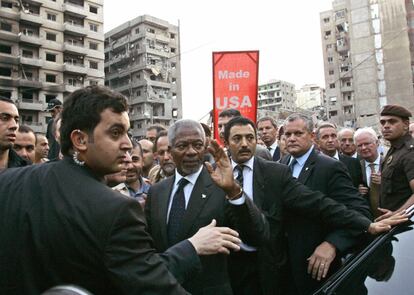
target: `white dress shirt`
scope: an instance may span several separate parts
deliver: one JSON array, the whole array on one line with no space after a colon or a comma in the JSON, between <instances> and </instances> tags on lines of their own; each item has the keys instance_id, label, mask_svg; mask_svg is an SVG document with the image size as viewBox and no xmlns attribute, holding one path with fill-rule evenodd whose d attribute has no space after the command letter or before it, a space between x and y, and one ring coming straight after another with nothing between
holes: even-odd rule
<instances>
[{"instance_id":1,"label":"white dress shirt","mask_svg":"<svg viewBox=\"0 0 414 295\"><path fill-rule=\"evenodd\" d=\"M197 172L184 176L181 175L177 170L176 168L175 173L175 179L172 191L169 199L167 219L167 223L168 223L169 215L173 200L173 197L176 192L178 188L178 182L182 179L180 178L185 178L190 182L184 187L185 207L186 208L187 208L192 191L197 180L202 170L203 166L201 166Z\"/></svg>"},{"instance_id":2,"label":"white dress shirt","mask_svg":"<svg viewBox=\"0 0 414 295\"><path fill-rule=\"evenodd\" d=\"M266 148L269 150L269 151L273 159L273 157L274 153L278 146L277 140L275 140L275 142L270 146Z\"/></svg>"},{"instance_id":3,"label":"white dress shirt","mask_svg":"<svg viewBox=\"0 0 414 295\"><path fill-rule=\"evenodd\" d=\"M243 189L244 193L243 193L242 197L234 201L230 201L231 204L235 205L242 204L245 202L245 198L247 197L253 200L253 173L254 157L253 157L246 162L239 165L244 165L243 172ZM256 251L257 249L242 242L240 246L242 250L249 252ZM238 164L232 160L231 161L233 169L233 175L235 179L238 175L238 172L234 169Z\"/></svg>"},{"instance_id":4,"label":"white dress shirt","mask_svg":"<svg viewBox=\"0 0 414 295\"><path fill-rule=\"evenodd\" d=\"M292 155L289 162L289 166L293 160L296 159L297 163L295 164L293 168L292 175L293 177L298 178L308 158L310 154L314 148L314 146L312 145L307 152L303 155L297 158L294 158Z\"/></svg>"}]
</instances>

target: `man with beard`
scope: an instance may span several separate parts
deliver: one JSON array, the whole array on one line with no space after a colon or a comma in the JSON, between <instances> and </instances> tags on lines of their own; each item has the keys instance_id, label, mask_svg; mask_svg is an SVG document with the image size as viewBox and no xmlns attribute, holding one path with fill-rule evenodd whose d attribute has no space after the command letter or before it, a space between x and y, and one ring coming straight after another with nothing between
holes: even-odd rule
<instances>
[{"instance_id":1,"label":"man with beard","mask_svg":"<svg viewBox=\"0 0 414 295\"><path fill-rule=\"evenodd\" d=\"M168 142L167 131L160 131L155 141L154 150L154 154L159 164L155 166L150 170L149 175L149 180L152 185L168 177L173 175L175 170L175 165L172 159L172 157L168 146Z\"/></svg>"},{"instance_id":2,"label":"man with beard","mask_svg":"<svg viewBox=\"0 0 414 295\"><path fill-rule=\"evenodd\" d=\"M65 284L75 284L96 294L188 294L176 280L183 281L200 267L199 254L228 253L229 249L238 249L234 230L214 228L214 223L199 231L205 234L212 231L209 241L200 243L192 237L176 245L161 256L155 253L152 239L145 230L146 225L142 210L138 203L131 198L125 197L106 186L103 181L105 175L118 172L122 169L128 152L132 147L128 134L130 126L127 101L125 97L102 86L90 86L75 91L65 100L61 126L61 150L65 159L18 169L8 169L0 174L0 220L2 227L0 234L0 294L39 294L53 286ZM17 108L0 108L5 128L0 124L0 130L17 130Z\"/></svg>"},{"instance_id":3,"label":"man with beard","mask_svg":"<svg viewBox=\"0 0 414 295\"><path fill-rule=\"evenodd\" d=\"M28 164L28 162L20 157L12 148L14 143L16 139L16 133L19 126L19 114L16 106L12 100L6 98L0 97L0 170L8 168L19 167L24 166Z\"/></svg>"},{"instance_id":4,"label":"man with beard","mask_svg":"<svg viewBox=\"0 0 414 295\"><path fill-rule=\"evenodd\" d=\"M48 141L45 135L40 133L35 133L36 138L35 155L35 159L34 163L43 163L48 161L48 157L49 147Z\"/></svg>"},{"instance_id":5,"label":"man with beard","mask_svg":"<svg viewBox=\"0 0 414 295\"><path fill-rule=\"evenodd\" d=\"M169 149L176 165L176 169L174 175L152 186L147 197L145 212L149 231L155 242L155 248L160 252L194 234L200 228L210 223L212 219L216 220L218 225L226 225L238 231L241 237L254 246L260 245L268 236L267 223L258 209L249 199L240 201L243 192L232 176L232 169L224 150L213 140L210 150L215 157L216 169L207 171L203 166L205 147L205 136L202 126L198 122L191 120L179 120L169 128L168 135ZM191 279L183 284L184 289L193 294L214 295L234 294L231 289L227 271L227 258L222 255L201 257L202 267L201 273L195 273Z\"/></svg>"},{"instance_id":6,"label":"man with beard","mask_svg":"<svg viewBox=\"0 0 414 295\"><path fill-rule=\"evenodd\" d=\"M130 196L136 199L141 205L144 208L146 197L147 199L147 194L150 188L150 185L147 180L142 177L143 158L143 154L141 146L138 142L132 141L133 147L130 153L131 157L131 164L127 166L126 179L125 183Z\"/></svg>"},{"instance_id":7,"label":"man with beard","mask_svg":"<svg viewBox=\"0 0 414 295\"><path fill-rule=\"evenodd\" d=\"M16 139L13 146L14 151L22 158L24 159L28 162L33 163L35 162L35 155L36 137L34 131L29 127L24 125L20 125L17 131L16 135Z\"/></svg>"}]
</instances>

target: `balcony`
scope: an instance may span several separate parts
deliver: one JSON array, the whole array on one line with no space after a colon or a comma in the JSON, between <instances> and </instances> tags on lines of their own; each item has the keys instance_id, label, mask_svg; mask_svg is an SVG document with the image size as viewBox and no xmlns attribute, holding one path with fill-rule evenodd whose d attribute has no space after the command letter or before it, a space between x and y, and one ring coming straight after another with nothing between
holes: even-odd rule
<instances>
[{"instance_id":1,"label":"balcony","mask_svg":"<svg viewBox=\"0 0 414 295\"><path fill-rule=\"evenodd\" d=\"M351 92L353 91L353 87L351 86L343 85L342 87L341 85L340 91L343 92Z\"/></svg>"},{"instance_id":2,"label":"balcony","mask_svg":"<svg viewBox=\"0 0 414 295\"><path fill-rule=\"evenodd\" d=\"M26 13L23 11L21 11L20 14L20 19L21 21L29 23L36 26L40 26L42 25L44 20L41 18L39 14Z\"/></svg>"},{"instance_id":3,"label":"balcony","mask_svg":"<svg viewBox=\"0 0 414 295\"><path fill-rule=\"evenodd\" d=\"M18 87L24 87L36 89L41 89L42 87L42 82L41 82L37 79L25 79L22 77L17 81Z\"/></svg>"},{"instance_id":4,"label":"balcony","mask_svg":"<svg viewBox=\"0 0 414 295\"><path fill-rule=\"evenodd\" d=\"M33 5L37 6L41 6L43 5L43 1L39 0L25 0L25 2L26 2Z\"/></svg>"},{"instance_id":5,"label":"balcony","mask_svg":"<svg viewBox=\"0 0 414 295\"><path fill-rule=\"evenodd\" d=\"M114 50L122 46L124 46L129 43L130 37L129 39L129 35L124 36L116 40L111 42L111 49Z\"/></svg>"},{"instance_id":6,"label":"balcony","mask_svg":"<svg viewBox=\"0 0 414 295\"><path fill-rule=\"evenodd\" d=\"M164 43L168 44L170 41L170 37L167 35L160 34L156 34L155 37L156 40L162 43Z\"/></svg>"},{"instance_id":7,"label":"balcony","mask_svg":"<svg viewBox=\"0 0 414 295\"><path fill-rule=\"evenodd\" d=\"M80 89L81 86L74 86L69 84L65 84L64 87L63 91L66 93L71 93L79 89Z\"/></svg>"},{"instance_id":8,"label":"balcony","mask_svg":"<svg viewBox=\"0 0 414 295\"><path fill-rule=\"evenodd\" d=\"M98 69L94 69L88 68L87 71L87 75L91 77L100 78L104 79L104 72Z\"/></svg>"},{"instance_id":9,"label":"balcony","mask_svg":"<svg viewBox=\"0 0 414 295\"><path fill-rule=\"evenodd\" d=\"M19 99L17 102L17 106L19 109L30 110L44 111L45 110L45 106L42 102L36 101L29 99Z\"/></svg>"},{"instance_id":10,"label":"balcony","mask_svg":"<svg viewBox=\"0 0 414 295\"><path fill-rule=\"evenodd\" d=\"M42 45L42 41L40 37L36 35L26 35L22 33L20 33L19 36L19 42L24 43L30 44L31 45L40 46Z\"/></svg>"},{"instance_id":11,"label":"balcony","mask_svg":"<svg viewBox=\"0 0 414 295\"><path fill-rule=\"evenodd\" d=\"M66 2L66 3L62 5L63 12L69 14L79 17L85 18L88 15L84 6L77 5L69 2Z\"/></svg>"},{"instance_id":12,"label":"balcony","mask_svg":"<svg viewBox=\"0 0 414 295\"><path fill-rule=\"evenodd\" d=\"M82 44L76 45L72 43L64 43L63 46L63 51L66 52L77 54L86 55L88 50Z\"/></svg>"},{"instance_id":13,"label":"balcony","mask_svg":"<svg viewBox=\"0 0 414 295\"><path fill-rule=\"evenodd\" d=\"M0 59L2 63L13 64L18 64L19 60L19 58L14 56L10 54L6 54L0 53Z\"/></svg>"},{"instance_id":14,"label":"balcony","mask_svg":"<svg viewBox=\"0 0 414 295\"><path fill-rule=\"evenodd\" d=\"M65 63L63 65L63 71L69 73L80 75L86 75L87 73L87 69L83 64Z\"/></svg>"},{"instance_id":15,"label":"balcony","mask_svg":"<svg viewBox=\"0 0 414 295\"><path fill-rule=\"evenodd\" d=\"M19 59L19 63L26 65L29 65L35 67L43 67L44 61L38 58L24 57L20 57Z\"/></svg>"},{"instance_id":16,"label":"balcony","mask_svg":"<svg viewBox=\"0 0 414 295\"><path fill-rule=\"evenodd\" d=\"M18 41L18 37L15 33L11 32L4 31L0 30L0 39L3 40L14 42L16 42Z\"/></svg>"},{"instance_id":17,"label":"balcony","mask_svg":"<svg viewBox=\"0 0 414 295\"><path fill-rule=\"evenodd\" d=\"M64 31L72 34L78 36L85 36L87 35L86 30L84 26L68 22L65 22L63 26Z\"/></svg>"}]
</instances>

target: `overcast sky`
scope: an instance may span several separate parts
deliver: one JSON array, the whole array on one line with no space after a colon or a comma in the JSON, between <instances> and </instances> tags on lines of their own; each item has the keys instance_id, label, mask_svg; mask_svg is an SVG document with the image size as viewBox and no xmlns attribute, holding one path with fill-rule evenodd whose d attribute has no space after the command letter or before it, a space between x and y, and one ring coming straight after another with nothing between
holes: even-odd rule
<instances>
[{"instance_id":1,"label":"overcast sky","mask_svg":"<svg viewBox=\"0 0 414 295\"><path fill-rule=\"evenodd\" d=\"M104 31L106 32L138 16L145 14L166 20L171 23L177 25L180 21L181 43L181 53L183 109L185 118L199 119L208 113L212 106L212 51L260 50L259 83L264 83L272 79L281 79L295 84L296 88L300 88L304 84L316 83L324 88L324 80L319 18L319 13L332 8L332 0L320 0L314 1L304 0L288 1L280 0L270 1L258 0L254 1L236 0L185 1L127 0L105 0L104 5Z\"/></svg>"}]
</instances>

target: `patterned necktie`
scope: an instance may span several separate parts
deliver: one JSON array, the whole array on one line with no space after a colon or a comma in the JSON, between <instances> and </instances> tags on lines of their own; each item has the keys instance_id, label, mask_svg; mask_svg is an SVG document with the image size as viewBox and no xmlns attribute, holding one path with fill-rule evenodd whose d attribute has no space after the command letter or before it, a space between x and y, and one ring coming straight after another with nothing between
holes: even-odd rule
<instances>
[{"instance_id":1,"label":"patterned necktie","mask_svg":"<svg viewBox=\"0 0 414 295\"><path fill-rule=\"evenodd\" d=\"M379 199L380 189L379 184L373 183L372 178L374 173L376 173L375 168L375 164L373 163L369 163L370 172L370 182L369 186L370 186L369 196L371 211L373 214L375 218L382 214L377 209L379 206Z\"/></svg>"},{"instance_id":2,"label":"patterned necktie","mask_svg":"<svg viewBox=\"0 0 414 295\"><path fill-rule=\"evenodd\" d=\"M182 220L186 210L185 205L184 187L190 182L187 179L183 178L178 182L178 188L173 197L173 201L171 207L169 215L169 220L167 228L169 246L175 245L178 241L178 235Z\"/></svg>"},{"instance_id":3,"label":"patterned necktie","mask_svg":"<svg viewBox=\"0 0 414 295\"><path fill-rule=\"evenodd\" d=\"M240 186L243 188L243 181L244 181L243 177L243 173L244 165L236 165L234 169L234 170L238 172L237 173L236 179Z\"/></svg>"}]
</instances>

